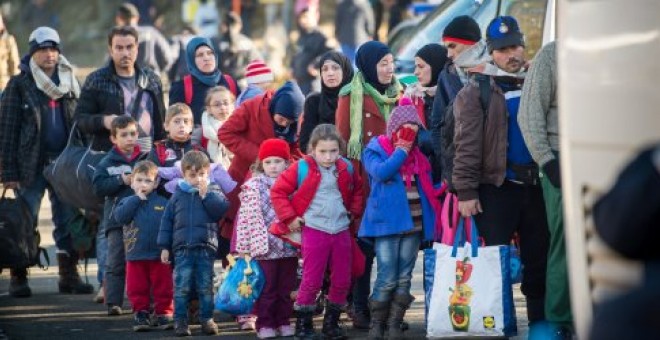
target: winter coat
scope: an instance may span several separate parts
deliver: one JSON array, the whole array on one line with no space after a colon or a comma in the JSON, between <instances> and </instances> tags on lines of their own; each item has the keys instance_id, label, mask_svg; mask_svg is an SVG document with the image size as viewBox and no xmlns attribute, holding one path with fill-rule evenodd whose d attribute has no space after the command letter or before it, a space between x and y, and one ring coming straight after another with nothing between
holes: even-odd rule
<instances>
[{"instance_id":1,"label":"winter coat","mask_svg":"<svg viewBox=\"0 0 660 340\"><path fill-rule=\"evenodd\" d=\"M153 26L137 26L136 28L139 37L138 52L138 62L141 66L151 68L158 76L163 72L168 72L173 65L175 61L171 45L169 43L165 37Z\"/></svg>"},{"instance_id":2,"label":"winter coat","mask_svg":"<svg viewBox=\"0 0 660 340\"><path fill-rule=\"evenodd\" d=\"M192 85L193 94L191 103L189 104L185 102L185 92L183 79L172 83L169 94L169 101L170 105L177 103L185 103L189 105L193 113L194 122L194 126L201 125L201 118L202 114L205 110L205 100L208 91L211 87L203 83L193 76L192 77ZM223 86L231 90L232 87L227 83L226 74L223 74L218 82L217 86ZM239 94L240 92L240 88L234 79L230 77L234 87Z\"/></svg>"},{"instance_id":3,"label":"winter coat","mask_svg":"<svg viewBox=\"0 0 660 340\"><path fill-rule=\"evenodd\" d=\"M413 98L413 104L416 108L419 116L424 125L425 129L420 129L417 135L417 144L422 152L429 160L433 169L433 179L435 183L441 182L441 162L436 152L436 144L433 139L433 134L431 127L433 104L435 100L435 97L426 96L422 98Z\"/></svg>"},{"instance_id":4,"label":"winter coat","mask_svg":"<svg viewBox=\"0 0 660 340\"><path fill-rule=\"evenodd\" d=\"M147 200L142 200L135 195L124 198L119 202L113 213L114 223L123 225L126 260L130 261L143 260L160 260L160 249L157 245L157 238L161 220L168 202L167 199L159 195L154 191L147 196Z\"/></svg>"},{"instance_id":5,"label":"winter coat","mask_svg":"<svg viewBox=\"0 0 660 340\"><path fill-rule=\"evenodd\" d=\"M374 100L369 96L365 94L363 105L363 122L362 145L366 146L373 137L386 133L386 122L384 117L379 113L379 109ZM350 92L348 95L340 96L338 102L336 113L335 125L340 135L344 141L348 141L351 135L350 120ZM358 168L362 179L365 197L369 195L369 187L368 176L361 162L357 160L352 160L356 170Z\"/></svg>"},{"instance_id":6,"label":"winter coat","mask_svg":"<svg viewBox=\"0 0 660 340\"><path fill-rule=\"evenodd\" d=\"M266 139L275 138L274 123L269 109L274 93L273 91L268 91L261 95L257 96L245 102L235 110L232 114L223 124L218 133L219 140L235 155L228 170L231 177L241 185L244 181L251 165L254 163L257 158L260 144ZM299 159L302 155L297 144L293 142L290 146L291 155L295 159Z\"/></svg>"},{"instance_id":7,"label":"winter coat","mask_svg":"<svg viewBox=\"0 0 660 340\"><path fill-rule=\"evenodd\" d=\"M20 59L17 44L15 38L5 30L4 32L0 33L0 90L4 90L12 76L19 74L19 69Z\"/></svg>"},{"instance_id":8,"label":"winter coat","mask_svg":"<svg viewBox=\"0 0 660 340\"><path fill-rule=\"evenodd\" d=\"M105 198L103 219L106 223L105 228L106 235L110 230L122 228L122 225L116 222L113 217L113 212L117 204L124 198L134 194L130 186L124 183L121 175L125 173L131 173L134 166L137 162L145 158L146 154L141 153L139 147L136 147L134 152L129 158L115 147L110 150L97 166L93 178L93 186L95 195Z\"/></svg>"},{"instance_id":9,"label":"winter coat","mask_svg":"<svg viewBox=\"0 0 660 340\"><path fill-rule=\"evenodd\" d=\"M298 52L293 56L291 64L293 75L298 83L310 83L316 78L309 74L308 69L311 65L317 68L315 64L320 56L329 49L326 45L327 39L323 33L317 29L307 32L302 32L297 42Z\"/></svg>"},{"instance_id":10,"label":"winter coat","mask_svg":"<svg viewBox=\"0 0 660 340\"><path fill-rule=\"evenodd\" d=\"M455 127L454 142L455 148L454 167L452 177L452 182L458 194L459 200L464 201L478 198L478 189L480 184L491 184L497 186L503 185L505 177L507 165L508 127L508 116L505 98L501 88L491 79L491 95L486 119L480 102L480 91L478 83L473 79L459 92L454 102Z\"/></svg>"},{"instance_id":11,"label":"winter coat","mask_svg":"<svg viewBox=\"0 0 660 340\"><path fill-rule=\"evenodd\" d=\"M110 132L103 124L103 118L108 115L121 115L129 113L124 106L124 95L111 59L108 65L95 71L88 76L81 90L80 99L75 111L75 118L78 123L78 127L85 133L94 138L92 146L94 150L106 151L111 149ZM163 125L165 112L163 97L162 85L159 76L149 69L136 67L137 81L137 86L145 91L143 95L149 95L154 106L154 110L151 114L153 130L153 140L159 140L166 137Z\"/></svg>"},{"instance_id":12,"label":"winter coat","mask_svg":"<svg viewBox=\"0 0 660 340\"><path fill-rule=\"evenodd\" d=\"M0 110L0 178L2 182L11 182L18 181L24 186L29 186L42 171L45 162L41 139L42 135L41 127L42 117L50 111L49 106L50 99L45 93L38 89L28 65L22 64L20 74L11 78L2 95ZM61 105L65 123L68 131L70 131L74 115L74 111L78 100L70 93L59 99Z\"/></svg>"},{"instance_id":13,"label":"winter coat","mask_svg":"<svg viewBox=\"0 0 660 340\"><path fill-rule=\"evenodd\" d=\"M321 174L317 164L313 157L305 155L304 159L308 167L308 173L299 188L298 185L298 169L300 161L296 162L280 175L271 190L271 200L274 208L277 214L278 219L286 225L290 224L296 217L302 217L309 207L315 196L321 182ZM341 194L344 206L353 220L357 220L362 215L363 209L362 182L358 171L354 171L351 176L346 159L340 158L335 163L338 172L337 179L339 190ZM350 228L355 231L355 227Z\"/></svg>"},{"instance_id":14,"label":"winter coat","mask_svg":"<svg viewBox=\"0 0 660 340\"><path fill-rule=\"evenodd\" d=\"M274 179L270 179L263 174L252 178L243 184L240 196L241 204L237 219L236 228L236 252L249 254L257 260L264 260L284 258L297 256L297 250L288 245L280 238L269 232L272 223L276 221L276 214L270 199L270 192Z\"/></svg>"},{"instance_id":15,"label":"winter coat","mask_svg":"<svg viewBox=\"0 0 660 340\"><path fill-rule=\"evenodd\" d=\"M229 207L229 203L220 192L216 185L209 185L209 190L203 200L197 192L185 192L180 187L170 199L165 210L158 235L157 243L160 248L175 251L186 248L204 247L216 251L218 246L218 222L223 216Z\"/></svg>"},{"instance_id":16,"label":"winter coat","mask_svg":"<svg viewBox=\"0 0 660 340\"><path fill-rule=\"evenodd\" d=\"M397 149L389 156L380 144L377 138L373 138L366 147L362 156L362 161L369 176L369 181L371 189L358 234L361 237L378 237L405 233L413 230L414 226L407 197L405 184L400 173L400 169L408 155L405 151ZM426 195L422 190L418 176L415 176L422 207L423 238L427 241L433 240L435 225L435 213Z\"/></svg>"}]
</instances>

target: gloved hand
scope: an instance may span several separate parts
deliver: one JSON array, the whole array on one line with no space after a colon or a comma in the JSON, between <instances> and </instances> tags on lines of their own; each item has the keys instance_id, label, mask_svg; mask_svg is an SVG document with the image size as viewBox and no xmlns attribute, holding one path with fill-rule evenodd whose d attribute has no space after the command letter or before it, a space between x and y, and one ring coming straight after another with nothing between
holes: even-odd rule
<instances>
[{"instance_id":1,"label":"gloved hand","mask_svg":"<svg viewBox=\"0 0 660 340\"><path fill-rule=\"evenodd\" d=\"M407 152L411 149L416 139L417 133L416 131L410 128L406 127L402 127L396 132L398 139L394 142L394 146L402 148Z\"/></svg>"},{"instance_id":2,"label":"gloved hand","mask_svg":"<svg viewBox=\"0 0 660 340\"><path fill-rule=\"evenodd\" d=\"M556 158L543 165L543 171L553 186L557 188L561 188L561 175L559 162L560 161Z\"/></svg>"}]
</instances>

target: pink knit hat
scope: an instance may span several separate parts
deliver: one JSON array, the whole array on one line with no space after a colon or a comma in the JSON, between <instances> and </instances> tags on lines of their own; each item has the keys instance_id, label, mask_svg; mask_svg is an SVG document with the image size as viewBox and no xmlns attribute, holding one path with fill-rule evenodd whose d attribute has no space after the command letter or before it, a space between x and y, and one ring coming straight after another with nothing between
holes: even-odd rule
<instances>
[{"instance_id":1,"label":"pink knit hat","mask_svg":"<svg viewBox=\"0 0 660 340\"><path fill-rule=\"evenodd\" d=\"M395 107L392 111L391 115L387 124L387 128L386 132L388 137L390 137L403 125L407 123L415 124L419 126L420 128L424 128L424 125L420 119L417 109L413 104L410 98L402 97L399 102L399 106Z\"/></svg>"},{"instance_id":2,"label":"pink knit hat","mask_svg":"<svg viewBox=\"0 0 660 340\"><path fill-rule=\"evenodd\" d=\"M254 84L266 82L271 82L274 80L274 76L271 70L264 61L260 60L253 60L246 68L246 80L248 84Z\"/></svg>"}]
</instances>

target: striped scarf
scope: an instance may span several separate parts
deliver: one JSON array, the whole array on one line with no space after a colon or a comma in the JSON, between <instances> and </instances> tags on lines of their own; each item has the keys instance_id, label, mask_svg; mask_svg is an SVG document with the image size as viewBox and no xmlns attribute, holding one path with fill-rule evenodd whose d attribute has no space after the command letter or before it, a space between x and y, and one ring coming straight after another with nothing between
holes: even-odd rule
<instances>
[{"instance_id":1,"label":"striped scarf","mask_svg":"<svg viewBox=\"0 0 660 340\"><path fill-rule=\"evenodd\" d=\"M55 85L50 77L44 73L42 69L37 65L33 58L30 58L29 64L31 72L35 81L37 88L46 94L50 98L53 100L57 100L69 93L72 92L75 98L79 98L80 94L80 87L76 78L75 78L72 65L68 61L63 55L60 54L57 65L60 82L59 86Z\"/></svg>"}]
</instances>

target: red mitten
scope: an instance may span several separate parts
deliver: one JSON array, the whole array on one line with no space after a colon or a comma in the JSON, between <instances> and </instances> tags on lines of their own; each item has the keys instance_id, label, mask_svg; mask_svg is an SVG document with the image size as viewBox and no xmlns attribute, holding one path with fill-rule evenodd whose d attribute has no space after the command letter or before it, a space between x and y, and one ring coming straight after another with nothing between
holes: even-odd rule
<instances>
[{"instance_id":1,"label":"red mitten","mask_svg":"<svg viewBox=\"0 0 660 340\"><path fill-rule=\"evenodd\" d=\"M401 147L406 149L410 149L414 143L416 139L417 132L411 128L406 127L402 127L396 132L398 139L394 142L395 147Z\"/></svg>"}]
</instances>

